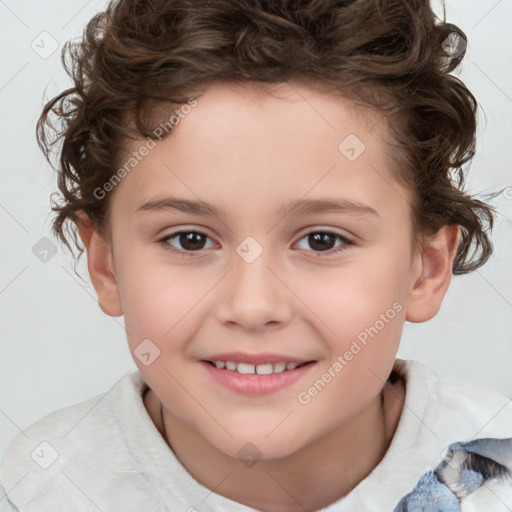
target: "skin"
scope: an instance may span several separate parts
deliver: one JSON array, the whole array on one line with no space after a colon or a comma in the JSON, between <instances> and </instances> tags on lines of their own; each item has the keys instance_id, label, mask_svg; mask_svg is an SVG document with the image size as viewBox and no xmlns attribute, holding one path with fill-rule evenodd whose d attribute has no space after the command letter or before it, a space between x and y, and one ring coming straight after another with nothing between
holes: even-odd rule
<instances>
[{"instance_id":1,"label":"skin","mask_svg":"<svg viewBox=\"0 0 512 512\"><path fill-rule=\"evenodd\" d=\"M111 316L124 316L131 353L147 337L160 349L160 356L148 366L133 358L150 389L143 399L149 415L184 467L202 484L217 493L256 509L280 512L319 509L346 495L375 468L386 452L398 424L405 394L404 383L385 383L393 365L405 320L422 323L436 315L449 284L459 233L457 226L445 226L419 249L413 249L410 192L395 179L386 141L386 122L378 122L378 114L309 85L281 84L272 91L261 86L220 82L210 86L187 117L122 180L112 196L109 239L102 239L83 215L78 229L88 253L88 268L102 311ZM235 351L257 354L267 351L315 361L303 378L279 391L265 396L245 396L217 384L199 361L215 354ZM353 340L397 303L403 308L307 405L297 400L349 348ZM342 198L370 205L378 214L349 211L278 215L277 208L303 198ZM168 195L222 205L226 218L175 211L135 212L145 201ZM355 134L367 147L352 163L337 148L348 134ZM206 233L198 250L183 245L183 239L160 240L182 228ZM241 258L235 249L249 235L264 249L252 264ZM342 235L352 242L333 253L344 241L333 236L323 252L307 235L321 231ZM236 454L249 441L263 456L254 466L246 467ZM193 254L181 256L166 249L170 247ZM143 141L130 144L130 152L142 147ZM160 422L161 407L165 426Z\"/></svg>"}]
</instances>

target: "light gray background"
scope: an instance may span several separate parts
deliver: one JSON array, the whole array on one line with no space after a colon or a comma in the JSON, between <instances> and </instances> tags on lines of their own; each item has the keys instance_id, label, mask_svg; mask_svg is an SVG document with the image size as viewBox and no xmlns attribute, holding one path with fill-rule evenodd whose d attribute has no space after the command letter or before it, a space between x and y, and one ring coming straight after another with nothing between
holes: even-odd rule
<instances>
[{"instance_id":1,"label":"light gray background","mask_svg":"<svg viewBox=\"0 0 512 512\"><path fill-rule=\"evenodd\" d=\"M113 319L102 313L89 280L84 284L73 275L71 257L59 245L57 254L44 264L32 252L33 245L50 233L49 195L56 187L53 173L36 145L35 124L45 100L71 85L60 64L60 51L65 40L80 36L87 21L106 5L105 1L66 0L28 1L0 0L1 65L0 70L0 180L0 232L2 236L0 275L0 454L19 431L48 413L107 391L127 372L136 369L127 347L122 318ZM496 254L487 265L472 275L455 277L438 317L425 324L406 324L399 357L421 360L444 379L463 378L494 388L512 397L511 361L512 357L512 174L510 160L512 145L512 0L448 0L447 18L467 32L470 44L460 75L481 103L478 153L471 167L469 184L473 192L486 193L505 187L511 188L493 203L500 211L494 234ZM49 33L59 47L52 55L41 57L32 47L49 50L51 39L42 32ZM86 276L85 258L79 269Z\"/></svg>"}]
</instances>

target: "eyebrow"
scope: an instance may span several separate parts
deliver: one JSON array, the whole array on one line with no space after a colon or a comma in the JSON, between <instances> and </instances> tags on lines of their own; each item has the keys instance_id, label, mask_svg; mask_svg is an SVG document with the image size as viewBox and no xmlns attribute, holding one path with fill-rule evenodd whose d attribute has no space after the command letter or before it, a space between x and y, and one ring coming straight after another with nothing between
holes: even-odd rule
<instances>
[{"instance_id":1,"label":"eyebrow","mask_svg":"<svg viewBox=\"0 0 512 512\"><path fill-rule=\"evenodd\" d=\"M379 217L379 213L373 208L360 202L346 199L321 198L319 199L303 199L288 202L277 209L276 214L280 216L319 213L331 211L338 212L347 213L370 214ZM186 213L197 215L208 215L212 213L221 219L226 219L226 211L224 207L202 201L196 201L175 197L152 198L137 208L136 213L143 212L154 212L172 210L176 210Z\"/></svg>"}]
</instances>

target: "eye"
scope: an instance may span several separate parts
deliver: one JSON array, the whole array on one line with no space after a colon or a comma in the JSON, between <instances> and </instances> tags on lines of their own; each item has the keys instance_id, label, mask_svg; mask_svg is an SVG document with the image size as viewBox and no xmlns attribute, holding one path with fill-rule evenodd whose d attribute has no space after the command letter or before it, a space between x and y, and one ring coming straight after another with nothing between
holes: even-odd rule
<instances>
[{"instance_id":1,"label":"eye","mask_svg":"<svg viewBox=\"0 0 512 512\"><path fill-rule=\"evenodd\" d=\"M181 256L193 256L194 252L198 252L205 248L205 242L209 237L205 233L195 230L184 230L180 231L174 232L159 240L166 250L175 253ZM175 239L184 249L174 248L170 241Z\"/></svg>"},{"instance_id":2,"label":"eye","mask_svg":"<svg viewBox=\"0 0 512 512\"><path fill-rule=\"evenodd\" d=\"M314 252L320 253L327 253L330 255L337 253L348 248L348 247L354 243L346 237L334 232L321 230L317 231L313 231L307 234L299 240L306 240L310 247L314 249ZM338 246L334 245L337 238L341 242ZM318 256L323 256L322 254Z\"/></svg>"},{"instance_id":3,"label":"eye","mask_svg":"<svg viewBox=\"0 0 512 512\"><path fill-rule=\"evenodd\" d=\"M174 253L180 256L191 256L207 248L206 243L210 236L198 230L182 230L171 233L159 241L167 251ZM335 254L347 248L354 243L343 235L333 232L325 230L319 230L308 233L300 239L299 244L302 240L306 240L309 245L318 256ZM174 244L180 244L182 248L176 248ZM337 239L341 243L335 245ZM214 242L210 247L215 246ZM303 246L298 248L304 249Z\"/></svg>"}]
</instances>

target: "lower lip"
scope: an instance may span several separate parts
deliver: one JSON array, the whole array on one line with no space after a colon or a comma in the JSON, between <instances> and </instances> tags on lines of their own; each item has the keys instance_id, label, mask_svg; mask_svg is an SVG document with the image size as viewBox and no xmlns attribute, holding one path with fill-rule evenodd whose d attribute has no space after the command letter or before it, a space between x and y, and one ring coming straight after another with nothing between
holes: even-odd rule
<instances>
[{"instance_id":1,"label":"lower lip","mask_svg":"<svg viewBox=\"0 0 512 512\"><path fill-rule=\"evenodd\" d=\"M218 368L204 361L199 361L216 381L228 388L239 393L256 396L269 394L277 391L296 382L308 372L314 366L314 362L309 363L293 370L286 370L282 372L268 375L250 374L242 374L236 371L232 371Z\"/></svg>"}]
</instances>

